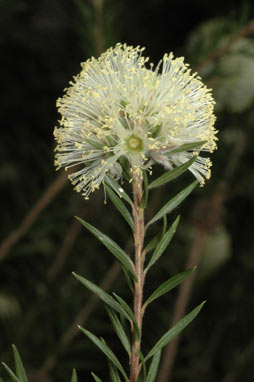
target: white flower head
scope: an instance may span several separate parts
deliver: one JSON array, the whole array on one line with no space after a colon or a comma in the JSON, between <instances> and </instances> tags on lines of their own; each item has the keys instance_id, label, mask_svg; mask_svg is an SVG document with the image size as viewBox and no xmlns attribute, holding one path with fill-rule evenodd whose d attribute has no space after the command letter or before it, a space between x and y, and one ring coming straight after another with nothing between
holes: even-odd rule
<instances>
[{"instance_id":1,"label":"white flower head","mask_svg":"<svg viewBox=\"0 0 254 382\"><path fill-rule=\"evenodd\" d=\"M86 198L105 181L113 178L120 179L122 175L122 158L129 164L130 177L144 170L150 170L152 165L158 163L169 169L182 164L197 154L196 161L188 168L202 184L210 175L211 160L199 156L200 151L213 151L216 147L216 132L214 128L215 117L213 113L214 101L210 92L196 74L192 74L182 58L173 58L173 54L165 55L154 71L153 65L147 66L148 58L141 56L143 48L117 44L114 48L110 48L97 59L93 57L82 64L82 70L71 83L64 96L57 101L57 107L62 116L60 127L56 127L54 133L57 143L56 166L68 168L79 165L78 169L68 176L77 191L81 191ZM198 148L179 150L180 146L202 141Z\"/></svg>"}]
</instances>

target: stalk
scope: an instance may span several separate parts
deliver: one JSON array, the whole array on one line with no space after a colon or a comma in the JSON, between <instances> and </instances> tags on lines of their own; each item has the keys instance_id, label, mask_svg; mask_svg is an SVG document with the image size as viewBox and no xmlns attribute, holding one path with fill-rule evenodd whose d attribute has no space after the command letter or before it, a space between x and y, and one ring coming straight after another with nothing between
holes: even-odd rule
<instances>
[{"instance_id":1,"label":"stalk","mask_svg":"<svg viewBox=\"0 0 254 382\"><path fill-rule=\"evenodd\" d=\"M134 227L134 234L135 256L135 268L137 279L134 286L134 314L138 327L140 331L140 337L137 339L132 333L132 347L130 361L130 382L138 382L138 378L140 371L141 366L140 361L140 356L142 327L142 320L143 316L142 305L143 296L144 276L145 278L144 269L144 258L142 257L142 253L144 241L145 228L144 225L144 210L140 206L143 191L142 188L142 177L139 175L135 175L133 182L133 195L134 205L133 209Z\"/></svg>"}]
</instances>

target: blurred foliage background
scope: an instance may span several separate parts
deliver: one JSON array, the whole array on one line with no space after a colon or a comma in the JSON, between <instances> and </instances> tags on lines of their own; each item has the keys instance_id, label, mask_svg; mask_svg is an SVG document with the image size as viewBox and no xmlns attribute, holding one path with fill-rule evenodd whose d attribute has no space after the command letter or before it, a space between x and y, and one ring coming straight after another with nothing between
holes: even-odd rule
<instances>
[{"instance_id":1,"label":"blurred foliage background","mask_svg":"<svg viewBox=\"0 0 254 382\"><path fill-rule=\"evenodd\" d=\"M146 53L156 64L164 53L172 51L177 55L183 55L213 91L216 102L218 149L213 155L212 179L202 188L197 189L179 209L168 218L172 221L179 212L182 216L180 226L169 249L147 281L145 293L149 294L163 280L193 264L199 264L195 279L190 279L186 285L161 298L146 314L144 325L144 350L149 348L174 320L203 300L208 301L200 315L165 352L158 382L218 382L254 381L254 301L253 297L254 247L253 233L254 153L254 31L252 2L231 0L207 2L199 0L171 2L164 0L130 1L118 0L0 0L1 92L1 160L0 173L1 195L0 296L0 360L12 365L11 343L15 343L19 349L31 382L63 382L70 378L72 367L77 368L80 381L91 381L90 370L94 370L106 382L108 378L106 361L100 353L76 328L77 322L103 337L124 360L121 347L114 335L102 305L71 276L73 270L101 285L109 291L117 291L128 300L128 291L117 266L99 243L74 220L73 215L81 216L118 241L124 247L131 251L128 228L109 202L105 206L103 191L96 192L88 203L72 190L65 173L54 173L54 153L53 128L58 119L55 102L73 76L80 71L80 63L92 55L96 56L119 41L134 45L146 46ZM160 204L191 181L191 174L174 181L170 188L160 189L150 196L150 213L157 210ZM1 380L9 381L4 371L0 369ZM160 227L156 226L148 233L152 235Z\"/></svg>"}]
</instances>

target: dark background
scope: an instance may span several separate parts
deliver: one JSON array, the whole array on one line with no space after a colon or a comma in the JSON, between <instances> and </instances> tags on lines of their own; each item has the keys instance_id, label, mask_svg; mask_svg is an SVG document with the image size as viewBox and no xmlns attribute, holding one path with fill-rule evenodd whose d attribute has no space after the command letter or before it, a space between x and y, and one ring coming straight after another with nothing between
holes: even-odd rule
<instances>
[{"instance_id":1,"label":"dark background","mask_svg":"<svg viewBox=\"0 0 254 382\"><path fill-rule=\"evenodd\" d=\"M108 380L106 360L92 344L80 333L76 334L76 318L97 335L104 337L121 358L126 362L101 303L94 307L90 299L91 295L70 275L73 270L97 283L107 280L111 291L116 291L128 300L128 290L113 261L101 245L75 222L73 215L81 216L117 240L122 247L126 246L130 232L109 201L105 206L103 191L96 192L87 203L54 169L54 151L53 128L57 124L56 99L61 96L71 77L79 72L81 62L100 53L119 41L147 47L145 52L156 64L164 53L172 51L177 55L183 55L195 70L199 68L204 81L214 89L215 99L218 103L216 127L219 131L218 149L213 155L212 179L202 188L198 188L179 209L168 218L170 222L180 212L181 223L173 242L147 281L145 293L149 295L162 281L183 270L193 254L197 255L195 262L200 264L188 303L187 311L206 299L207 303L199 316L182 335L170 381L203 382L254 381L254 322L253 281L254 263L253 220L254 204L253 154L254 86L250 68L254 67L253 32L245 30L253 16L252 2L228 1L174 1L158 0L136 1L36 0L1 0L0 5L1 90L1 141L0 145L1 221L0 274L0 360L12 365L11 344L16 343L31 381L69 381L73 366L77 369L80 381L91 381L90 371L94 370L104 381ZM180 288L161 298L147 313L144 324L144 351L146 352L168 328ZM151 213L192 180L191 175L187 175L151 195ZM248 77L239 84L240 73L225 69L223 60L230 59L233 63L237 54L248 59L244 67ZM199 25L220 19L205 38ZM247 45L234 53L234 46L243 38ZM227 103L232 93L237 90L236 102ZM248 94L248 101L239 109L239 101ZM195 43L189 42L194 31L196 38ZM160 227L156 226L150 232L151 237ZM1 368L0 375L9 380Z\"/></svg>"}]
</instances>

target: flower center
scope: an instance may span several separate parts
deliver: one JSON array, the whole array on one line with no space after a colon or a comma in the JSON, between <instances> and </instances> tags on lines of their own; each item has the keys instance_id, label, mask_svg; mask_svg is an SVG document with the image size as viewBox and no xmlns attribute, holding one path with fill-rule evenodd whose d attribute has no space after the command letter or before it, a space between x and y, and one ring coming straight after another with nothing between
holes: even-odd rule
<instances>
[{"instance_id":1,"label":"flower center","mask_svg":"<svg viewBox=\"0 0 254 382\"><path fill-rule=\"evenodd\" d=\"M132 153L137 153L143 150L143 140L134 134L130 136L126 141L128 151L130 151Z\"/></svg>"}]
</instances>

